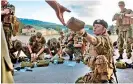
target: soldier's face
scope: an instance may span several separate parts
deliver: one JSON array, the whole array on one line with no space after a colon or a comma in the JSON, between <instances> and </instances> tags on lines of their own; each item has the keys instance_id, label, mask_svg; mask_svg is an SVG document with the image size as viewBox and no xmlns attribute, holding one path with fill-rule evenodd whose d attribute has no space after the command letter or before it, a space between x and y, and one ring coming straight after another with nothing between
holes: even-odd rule
<instances>
[{"instance_id":1,"label":"soldier's face","mask_svg":"<svg viewBox=\"0 0 133 84\"><path fill-rule=\"evenodd\" d=\"M119 8L122 10L126 7L122 4L119 4Z\"/></svg>"},{"instance_id":2,"label":"soldier's face","mask_svg":"<svg viewBox=\"0 0 133 84\"><path fill-rule=\"evenodd\" d=\"M64 36L63 32L62 34L59 35Z\"/></svg>"},{"instance_id":3,"label":"soldier's face","mask_svg":"<svg viewBox=\"0 0 133 84\"><path fill-rule=\"evenodd\" d=\"M7 5L7 0L1 0L1 5L3 6Z\"/></svg>"},{"instance_id":4,"label":"soldier's face","mask_svg":"<svg viewBox=\"0 0 133 84\"><path fill-rule=\"evenodd\" d=\"M99 24L95 24L93 28L93 31L95 35L99 35L103 33L104 29L104 27L103 26Z\"/></svg>"}]
</instances>

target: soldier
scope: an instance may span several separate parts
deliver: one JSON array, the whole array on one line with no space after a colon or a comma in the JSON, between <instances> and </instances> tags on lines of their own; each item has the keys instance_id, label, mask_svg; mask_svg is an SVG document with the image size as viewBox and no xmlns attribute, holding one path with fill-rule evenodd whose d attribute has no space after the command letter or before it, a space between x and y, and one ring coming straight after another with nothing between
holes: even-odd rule
<instances>
[{"instance_id":1,"label":"soldier","mask_svg":"<svg viewBox=\"0 0 133 84\"><path fill-rule=\"evenodd\" d=\"M24 47L22 45L21 41L17 40L14 40L13 42L12 40L13 48L11 48L9 53L11 58L12 63L17 63L15 62L19 61L19 58L21 51L25 51ZM17 55L13 54L18 51Z\"/></svg>"},{"instance_id":2,"label":"soldier","mask_svg":"<svg viewBox=\"0 0 133 84\"><path fill-rule=\"evenodd\" d=\"M64 32L61 31L60 33L60 37L58 39L63 49L64 47L65 49L65 44L64 46L65 40L66 39L64 33Z\"/></svg>"},{"instance_id":3,"label":"soldier","mask_svg":"<svg viewBox=\"0 0 133 84\"><path fill-rule=\"evenodd\" d=\"M82 49L83 43L83 37L77 34L74 36L74 43L73 47L74 45L73 54L75 55L75 59L76 61L80 61L83 54L82 51L83 53Z\"/></svg>"},{"instance_id":4,"label":"soldier","mask_svg":"<svg viewBox=\"0 0 133 84\"><path fill-rule=\"evenodd\" d=\"M132 52L131 48L131 44L128 39L131 39L132 37L132 31L131 24L129 23L130 22L124 19L127 18L129 16L130 18L130 14L133 14L133 11L130 9L126 9L125 7L125 3L123 1L119 1L118 5L119 5L121 12L120 10L120 14L115 14L113 18L113 22L115 19L117 21L118 31L119 31L118 36L118 47L120 56L119 56L117 60L123 59L122 55L123 57L123 54L124 46L123 48L125 40L126 42L126 48L127 58L130 59L131 57L131 52Z\"/></svg>"},{"instance_id":5,"label":"soldier","mask_svg":"<svg viewBox=\"0 0 133 84\"><path fill-rule=\"evenodd\" d=\"M72 61L73 57L73 55L74 51L73 53L74 45L73 47L74 41L74 36L76 35L75 32L74 33L71 29L70 32L67 36L67 38L65 42L66 46L65 52L70 56L69 60Z\"/></svg>"},{"instance_id":6,"label":"soldier","mask_svg":"<svg viewBox=\"0 0 133 84\"><path fill-rule=\"evenodd\" d=\"M61 46L61 54L62 56L65 55L64 49L65 47L65 39L66 39L63 31L60 32L60 37L58 39Z\"/></svg>"},{"instance_id":7,"label":"soldier","mask_svg":"<svg viewBox=\"0 0 133 84\"><path fill-rule=\"evenodd\" d=\"M1 78L1 83L13 83L14 81L12 74L13 68L13 66L10 58L9 55L8 49L5 36L4 31L2 25L1 28L1 49L2 47L1 52L1 75L2 73ZM6 11L1 11L2 13Z\"/></svg>"},{"instance_id":8,"label":"soldier","mask_svg":"<svg viewBox=\"0 0 133 84\"><path fill-rule=\"evenodd\" d=\"M93 24L94 30L93 28L94 34L97 36L93 36L87 33L84 29L80 30L79 35L83 35L90 44L89 49L89 55L83 59L87 62L87 64L91 69L93 71L87 74L79 80L78 81L78 82L87 83L106 83L110 81L111 83L111 77L113 74L113 46L106 29L108 26L107 22L106 22L103 20L97 19L99 20L95 20Z\"/></svg>"},{"instance_id":9,"label":"soldier","mask_svg":"<svg viewBox=\"0 0 133 84\"><path fill-rule=\"evenodd\" d=\"M38 32L37 31L36 35L30 37L28 46L28 50L26 49L24 50L27 50L23 52L27 55L29 56L27 57L29 57L31 61L36 61L37 59L40 60L44 60L44 52L46 40L45 39L42 35L42 33Z\"/></svg>"},{"instance_id":10,"label":"soldier","mask_svg":"<svg viewBox=\"0 0 133 84\"><path fill-rule=\"evenodd\" d=\"M7 12L5 14L1 15L1 22L2 20L4 30L7 43L9 49L12 48L11 38L12 36L13 25L14 21L13 23L14 19L13 21L15 11L15 7L7 2L7 0L2 0L1 3L1 7L2 5L1 10L6 10Z\"/></svg>"},{"instance_id":11,"label":"soldier","mask_svg":"<svg viewBox=\"0 0 133 84\"><path fill-rule=\"evenodd\" d=\"M51 56L55 56L57 54L60 58L61 56L61 46L57 39L56 38L52 38L48 40L47 45L49 52L49 53Z\"/></svg>"}]
</instances>

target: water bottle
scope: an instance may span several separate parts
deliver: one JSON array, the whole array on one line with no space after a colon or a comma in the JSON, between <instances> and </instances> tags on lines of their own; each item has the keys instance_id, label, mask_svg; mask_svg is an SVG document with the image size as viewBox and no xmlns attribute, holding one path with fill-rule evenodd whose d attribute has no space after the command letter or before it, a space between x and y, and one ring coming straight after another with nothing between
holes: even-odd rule
<instances>
[{"instance_id":1,"label":"water bottle","mask_svg":"<svg viewBox=\"0 0 133 84\"><path fill-rule=\"evenodd\" d=\"M54 64L56 65L58 61L59 60L54 60Z\"/></svg>"},{"instance_id":2,"label":"water bottle","mask_svg":"<svg viewBox=\"0 0 133 84\"><path fill-rule=\"evenodd\" d=\"M34 68L37 67L37 63L35 61L34 64Z\"/></svg>"}]
</instances>

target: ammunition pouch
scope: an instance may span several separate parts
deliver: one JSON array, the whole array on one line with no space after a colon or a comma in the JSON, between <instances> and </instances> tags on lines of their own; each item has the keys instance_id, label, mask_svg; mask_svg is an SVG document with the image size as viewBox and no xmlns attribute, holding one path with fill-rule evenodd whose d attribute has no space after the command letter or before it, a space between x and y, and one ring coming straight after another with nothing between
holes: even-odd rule
<instances>
[{"instance_id":1,"label":"ammunition pouch","mask_svg":"<svg viewBox=\"0 0 133 84\"><path fill-rule=\"evenodd\" d=\"M28 62L26 62L22 61L21 63L21 67L24 68L25 67L29 67L33 68L34 67L34 63Z\"/></svg>"},{"instance_id":2,"label":"ammunition pouch","mask_svg":"<svg viewBox=\"0 0 133 84\"><path fill-rule=\"evenodd\" d=\"M49 66L50 61L46 60L39 60L37 63L37 67L42 67Z\"/></svg>"}]
</instances>

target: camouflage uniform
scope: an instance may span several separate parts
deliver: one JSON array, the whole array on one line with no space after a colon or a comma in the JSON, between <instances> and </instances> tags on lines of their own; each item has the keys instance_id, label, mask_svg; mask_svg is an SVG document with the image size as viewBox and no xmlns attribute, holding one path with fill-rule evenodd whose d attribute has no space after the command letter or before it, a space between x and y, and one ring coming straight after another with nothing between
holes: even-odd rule
<instances>
[{"instance_id":1,"label":"camouflage uniform","mask_svg":"<svg viewBox=\"0 0 133 84\"><path fill-rule=\"evenodd\" d=\"M89 48L89 54L85 56L84 60L85 64L87 64L90 68L92 72L89 73L79 79L75 82L82 83L104 83L111 82L112 77L111 77L113 74L114 67L113 62L113 47L111 39L110 39L108 34L105 32L104 31L103 35L96 35L95 38L96 42L95 40L96 43L90 43ZM105 20L101 20L97 19L99 20L95 20L93 24L94 27L95 24L99 24L103 26L105 27L103 28L107 28L108 26L107 22L103 21ZM88 38L86 37L91 35L86 34L88 33L86 31L83 35L83 37L84 37Z\"/></svg>"},{"instance_id":2,"label":"camouflage uniform","mask_svg":"<svg viewBox=\"0 0 133 84\"><path fill-rule=\"evenodd\" d=\"M70 60L74 59L73 58L73 53L75 52L73 52L75 48L74 49L73 43L74 45L74 40L73 39L75 35L76 34L70 34L70 32L67 36L66 43L66 47L65 51L70 57L69 61ZM67 39L70 37L73 37L71 39Z\"/></svg>"},{"instance_id":3,"label":"camouflage uniform","mask_svg":"<svg viewBox=\"0 0 133 84\"><path fill-rule=\"evenodd\" d=\"M83 47L74 47L73 53L74 53L76 59L77 59L82 56L82 52L81 48ZM78 35L77 33L74 37L74 44L81 44L82 46L83 42L83 37Z\"/></svg>"},{"instance_id":4,"label":"camouflage uniform","mask_svg":"<svg viewBox=\"0 0 133 84\"><path fill-rule=\"evenodd\" d=\"M61 51L60 50L61 48L61 46L57 39L56 38L52 38L48 40L47 45L47 46L51 52L52 55L54 56L58 53L59 56L61 54L57 52Z\"/></svg>"},{"instance_id":5,"label":"camouflage uniform","mask_svg":"<svg viewBox=\"0 0 133 84\"><path fill-rule=\"evenodd\" d=\"M13 42L12 40L13 48L11 48L9 53L11 58L11 60L14 64L15 63L17 62L17 58L18 58L22 49L22 45L21 41L17 40L14 40ZM17 57L14 53L17 52L18 51Z\"/></svg>"},{"instance_id":6,"label":"camouflage uniform","mask_svg":"<svg viewBox=\"0 0 133 84\"><path fill-rule=\"evenodd\" d=\"M65 35L64 37L60 37L58 38L59 42L60 43L62 48L65 48L64 41L65 43Z\"/></svg>"},{"instance_id":7,"label":"camouflage uniform","mask_svg":"<svg viewBox=\"0 0 133 84\"><path fill-rule=\"evenodd\" d=\"M121 16L121 19L116 19L117 21L117 25L119 33L118 34L118 47L120 55L121 56L118 58L122 58L122 56L124 48L124 42L126 42L126 49L127 57L130 58L131 56L131 51L132 53L131 46L131 45L128 41L128 39L132 39L132 32L133 34L132 30L133 31L130 24L125 24L124 26L123 21L123 20L125 16L124 15L120 15L123 14L133 14L133 11L130 9L126 9L125 7L124 11L119 12L121 13L119 14L114 14L116 15L112 18L118 17L116 16ZM119 4L124 4L124 2L119 2Z\"/></svg>"},{"instance_id":8,"label":"camouflage uniform","mask_svg":"<svg viewBox=\"0 0 133 84\"><path fill-rule=\"evenodd\" d=\"M118 45L119 53L122 54L123 54L123 52L124 48L123 50L124 40L126 41L126 49L127 57L130 58L131 56L131 52L132 52L131 48L131 44L129 43L128 42L128 38L132 38L132 30L131 25L119 25L118 29L119 27L118 41ZM126 8L124 12L128 11ZM132 10L131 13L133 13ZM121 13L123 13L122 11Z\"/></svg>"},{"instance_id":9,"label":"camouflage uniform","mask_svg":"<svg viewBox=\"0 0 133 84\"><path fill-rule=\"evenodd\" d=\"M37 54L40 50L41 48L45 46L46 41L44 37L41 36L39 41L38 39L37 41L37 35L33 35L35 36L31 36L29 40L29 45L31 46L32 52L32 53L36 53ZM28 48L29 47L23 47L23 51L31 60L31 54ZM44 60L44 52L42 52L38 57L37 59L42 60ZM25 52L24 50L25 48Z\"/></svg>"},{"instance_id":10,"label":"camouflage uniform","mask_svg":"<svg viewBox=\"0 0 133 84\"><path fill-rule=\"evenodd\" d=\"M10 13L7 15L2 15L1 17L1 21L2 21L5 34L6 39L8 46L9 49L12 48L12 44L11 39L12 35L13 25L14 21L13 23L14 19L13 21L15 11L15 7L12 5L8 3L7 5L1 8L1 10L8 9L10 9Z\"/></svg>"},{"instance_id":11,"label":"camouflage uniform","mask_svg":"<svg viewBox=\"0 0 133 84\"><path fill-rule=\"evenodd\" d=\"M81 80L77 82L88 83L101 83L105 81L105 80L109 81L107 80L111 80L111 76L113 75L113 64L112 66L113 58L113 47L110 39L109 36L104 36L100 35L102 36L96 36L96 37L98 44L95 45L91 44L90 43L89 50L89 54L88 56L84 58L88 66L91 68L92 72L87 74L81 78Z\"/></svg>"}]
</instances>

